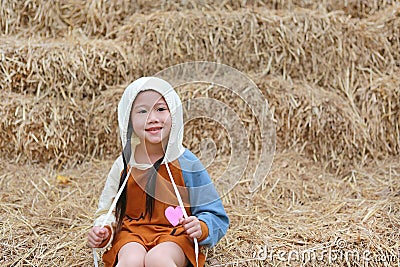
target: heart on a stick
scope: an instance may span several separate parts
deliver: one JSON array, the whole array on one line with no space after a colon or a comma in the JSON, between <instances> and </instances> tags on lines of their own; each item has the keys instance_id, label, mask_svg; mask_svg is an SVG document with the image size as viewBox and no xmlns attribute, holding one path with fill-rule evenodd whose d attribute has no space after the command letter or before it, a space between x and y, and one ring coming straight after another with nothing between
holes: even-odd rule
<instances>
[{"instance_id":1,"label":"heart on a stick","mask_svg":"<svg viewBox=\"0 0 400 267\"><path fill-rule=\"evenodd\" d=\"M178 225L179 223L179 219L183 217L183 213L181 208L182 207L178 206L174 208L171 206L169 206L169 207L165 209L165 215L167 219L174 227Z\"/></svg>"}]
</instances>

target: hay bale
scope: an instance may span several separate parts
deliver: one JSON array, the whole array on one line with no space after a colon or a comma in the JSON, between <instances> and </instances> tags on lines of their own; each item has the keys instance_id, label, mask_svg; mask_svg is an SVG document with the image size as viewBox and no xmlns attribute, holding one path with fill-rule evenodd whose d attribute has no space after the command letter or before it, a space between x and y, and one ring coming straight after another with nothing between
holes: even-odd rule
<instances>
[{"instance_id":1,"label":"hay bale","mask_svg":"<svg viewBox=\"0 0 400 267\"><path fill-rule=\"evenodd\" d=\"M141 73L131 64L130 59L126 54L127 50L115 42L102 41L68 40L63 41L47 40L26 41L10 37L3 40L0 45L0 55L3 60L0 72L1 90L9 91L39 97L57 97L67 100L71 98L78 100L86 98L91 100L97 96L103 91L133 80L133 76Z\"/></svg>"},{"instance_id":2,"label":"hay bale","mask_svg":"<svg viewBox=\"0 0 400 267\"><path fill-rule=\"evenodd\" d=\"M370 77L371 81L367 82L365 86L361 86L354 94L354 102L362 119L368 127L368 133L371 139L371 146L373 149L376 158L385 157L381 153L395 155L400 155L400 79L398 74L388 76Z\"/></svg>"},{"instance_id":3,"label":"hay bale","mask_svg":"<svg viewBox=\"0 0 400 267\"><path fill-rule=\"evenodd\" d=\"M387 154L398 155L398 126L396 104L399 100L397 82L391 87L390 98L382 98L381 108L365 108L364 100L373 100L376 77L385 76L391 81L399 69L400 52L399 47L400 25L399 8L393 6L365 19L352 19L337 13L328 14L320 11L292 10L274 11L259 9L239 9L235 11L210 11L206 13L196 10L177 12L168 12L146 15L140 14L121 20L117 30L118 36L112 40L93 40L80 37L60 41L56 39L31 39L27 41L13 37L3 37L0 46L0 52L3 63L0 71L1 89L11 94L2 96L5 113L2 126L6 130L8 143L3 141L2 150L14 159L23 154L30 160L69 159L80 161L90 155L103 159L105 149L112 154L117 152L117 147L105 143L99 151L96 140L118 140L116 122L108 121L105 127L111 129L112 136L105 137L100 133L97 139L97 130L91 130L92 139L81 129L89 125L88 118L99 118L95 113L80 119L79 131L72 128L64 133L60 128L62 139L50 137L46 128L55 123L68 124L68 108L65 117L51 121L48 117L63 106L78 108L77 114L88 108L88 103L113 99L110 104L116 106L117 98L110 97L114 89L122 90L128 83L142 75L151 75L160 70L183 61L205 60L222 62L252 74L263 90L273 90L276 82L279 93L267 94L279 110L274 113L286 123L279 126L278 134L283 140L283 147L296 147L319 160L327 160L337 167ZM301 126L308 127L306 122L302 125L297 125L295 120L315 118L315 110L308 91L315 91L314 98L319 99L332 97L329 104L321 104L321 108L327 109L326 125L317 120L309 133L302 132ZM26 98L28 110L43 114L28 120L32 128L26 128L10 122L23 120L19 100L10 100L14 97ZM201 130L193 126L193 133L186 143L189 147L194 147L202 137ZM291 86L295 85L294 99L303 101L300 106L288 106L292 99L288 97L293 92L281 91L282 87ZM215 137L220 143L219 152L229 152L227 138L222 136ZM245 119L245 127L251 132L257 132L255 120L251 116ZM228 106L239 107L236 98L225 97ZM110 111L102 110L98 113L110 119L115 114ZM253 149L257 150L258 138L256 134L250 141ZM45 109L35 108L40 98ZM339 131L330 134L330 127L337 127ZM72 146L68 140L81 140ZM244 108L237 113L249 114ZM391 116L382 115L383 108ZM92 8L101 7L93 2ZM76 136L68 137L72 130ZM334 141L337 148L330 148ZM36 141L40 135L44 141ZM292 114L301 114L296 119ZM381 115L371 116L371 112ZM210 125L210 132L215 125ZM86 148L79 152L81 146Z\"/></svg>"},{"instance_id":4,"label":"hay bale","mask_svg":"<svg viewBox=\"0 0 400 267\"><path fill-rule=\"evenodd\" d=\"M396 74L384 77L375 77L358 88L355 92L344 97L339 94L299 81L288 82L280 79L266 79L260 84L274 112L277 125L278 144L284 149L295 146L300 153L304 152L317 160L322 160L338 171L347 166L362 164L371 159L375 160L390 155L400 155L400 148L399 121L400 115L399 105L400 101L399 80Z\"/></svg>"},{"instance_id":5,"label":"hay bale","mask_svg":"<svg viewBox=\"0 0 400 267\"><path fill-rule=\"evenodd\" d=\"M398 6L400 2L397 0L391 1L393 0L377 0L369 1L355 0L343 1L339 2L334 0L324 1L324 7L329 11L337 10L341 10L353 17L366 18L372 15L374 15L387 8L390 8L397 5Z\"/></svg>"},{"instance_id":6,"label":"hay bale","mask_svg":"<svg viewBox=\"0 0 400 267\"><path fill-rule=\"evenodd\" d=\"M33 39L27 41L9 37L2 39L0 46L0 52L4 62L0 72L1 85L3 89L18 92L27 92L37 95L39 90L49 90L54 94L77 95L76 90L81 97L89 97L109 87L124 85L142 75L151 75L172 65L187 61L204 60L224 63L245 72L260 72L264 74L278 75L286 79L300 79L338 92L351 77L350 90L363 82L364 76L396 73L399 68L398 63L400 58L399 39L400 18L398 14L400 9L392 8L380 13L377 17L366 20L355 20L336 14L328 14L315 11L310 12L302 10L274 12L266 10L242 10L229 12L217 11L205 13L196 11L176 12L147 15L136 15L126 20L118 30L118 38L111 40L93 40L82 38L73 38L62 41Z\"/></svg>"},{"instance_id":7,"label":"hay bale","mask_svg":"<svg viewBox=\"0 0 400 267\"><path fill-rule=\"evenodd\" d=\"M43 0L39 0L23 2L12 0L5 0L0 4L0 33L7 35L36 35L55 38L76 33L82 33L87 36L113 38L117 36L116 30L126 19L134 14L149 14L159 12L198 10L204 12L220 10L226 11L239 10L247 8L258 8L276 10L293 10L297 8L305 8L311 10L319 10L325 12L342 11L347 15L363 18L374 14L386 8L392 7L400 2L396 0L376 0L372 1L350 0L344 0L340 1L332 0L321 1L299 0L288 1L284 0L265 1L261 0L239 1L229 0L218 3L210 0L197 1L193 0L179 1L160 1L138 0L134 1L116 0L111 1L105 0L79 1L73 0L48 2Z\"/></svg>"},{"instance_id":8,"label":"hay bale","mask_svg":"<svg viewBox=\"0 0 400 267\"><path fill-rule=\"evenodd\" d=\"M278 150L283 149L295 149L298 153L305 154L317 161L325 162L327 166L333 168L338 172L343 171L343 168L356 165L368 158L372 157L375 150L371 146L371 139L367 132L366 125L353 109L346 99L337 94L316 86L298 81L291 83L278 78L265 79L260 86L268 99L276 121L276 127Z\"/></svg>"},{"instance_id":9,"label":"hay bale","mask_svg":"<svg viewBox=\"0 0 400 267\"><path fill-rule=\"evenodd\" d=\"M5 92L1 97L1 114L0 129L3 134L0 143L0 150L6 158L17 161L44 162L52 161L56 165L71 165L95 158L100 159L113 158L120 153L120 147L118 125L116 114L117 105L124 88L114 88L103 92L98 96L94 96L92 100L70 98L66 100L61 97L54 96L36 97L9 92ZM233 132L227 133L220 121L208 120L213 117L211 113L208 118L199 118L189 121L185 126L185 133L184 144L195 152L200 153L203 139L210 138L215 141L217 154L230 155L231 147L230 138L238 133ZM238 112L248 130L259 131L249 109L238 97L228 98L234 94L221 93L223 90L212 90L210 97L216 99L224 100L229 105ZM209 91L205 85L177 88L182 97L183 103L194 98L208 95ZM253 147L257 145L257 135L251 135L249 146ZM217 126L221 131L215 132ZM187 92L191 92L191 97Z\"/></svg>"},{"instance_id":10,"label":"hay bale","mask_svg":"<svg viewBox=\"0 0 400 267\"><path fill-rule=\"evenodd\" d=\"M278 150L294 149L318 161L322 161L339 173L346 171L348 168L390 155L400 155L399 115L398 104L400 100L398 78L392 76L377 82L373 79L368 87L361 87L352 98L347 98L323 88L301 81L289 82L280 78L262 75L253 77L266 97L275 119ZM41 99L13 93L5 93L2 97L1 127L3 134L0 144L0 151L11 159L45 162L51 160L58 164L72 164L93 158L102 159L112 158L118 155L120 146L116 116L116 107L124 88L115 88L104 91L90 101L71 98L65 100L60 97L45 97ZM201 97L213 99L225 104L241 121L247 136L252 157L256 157L260 146L260 130L256 118L245 102L232 92L213 86L196 84L177 88L183 102ZM200 153L202 140L209 138L214 141L217 154L228 156L232 151L230 138L236 133L229 133L218 121L212 120L214 114L210 113L206 118L193 120L186 124L184 144L195 152Z\"/></svg>"},{"instance_id":11,"label":"hay bale","mask_svg":"<svg viewBox=\"0 0 400 267\"><path fill-rule=\"evenodd\" d=\"M76 100L72 98L67 101L57 98L44 97L40 98L25 96L10 92L4 92L1 96L1 120L0 127L2 134L0 142L0 149L2 157L23 162L27 161L39 163L45 163L51 161L54 166L75 164L95 157L99 158L104 156L115 157L119 142L116 138L118 132L115 126L116 120L116 103L123 92L119 91L110 91L90 101Z\"/></svg>"},{"instance_id":12,"label":"hay bale","mask_svg":"<svg viewBox=\"0 0 400 267\"><path fill-rule=\"evenodd\" d=\"M345 80L348 69L354 65L354 82L368 72L394 73L396 69L396 61L399 57L399 50L395 50L392 45L397 46L397 41L389 42L398 39L399 24L400 20L397 15L400 9L389 9L380 15L385 17L385 21L360 21L337 15L299 10L276 12L258 9L256 10L242 10L226 13L222 11L208 12L206 15L200 12L171 13L146 16L134 16L120 29L121 41L127 41L139 58L144 54L147 59L151 58L154 62L145 59L140 62L146 73L153 73L154 67L170 66L182 62L200 60L217 61L247 72L257 70L263 73L282 76L286 79L302 79L337 91L341 81ZM376 33L381 27L385 29L377 35Z\"/></svg>"},{"instance_id":13,"label":"hay bale","mask_svg":"<svg viewBox=\"0 0 400 267\"><path fill-rule=\"evenodd\" d=\"M5 35L28 36L36 35L42 37L51 38L64 37L76 33L84 33L84 35L97 36L116 37L112 33L115 27L123 21L127 16L132 15L138 7L135 1L107 1L103 0L85 1L84 2L75 0L59 1L59 0L50 2L41 0L27 1L23 2L19 1L8 0L1 3L0 10L0 32Z\"/></svg>"}]
</instances>

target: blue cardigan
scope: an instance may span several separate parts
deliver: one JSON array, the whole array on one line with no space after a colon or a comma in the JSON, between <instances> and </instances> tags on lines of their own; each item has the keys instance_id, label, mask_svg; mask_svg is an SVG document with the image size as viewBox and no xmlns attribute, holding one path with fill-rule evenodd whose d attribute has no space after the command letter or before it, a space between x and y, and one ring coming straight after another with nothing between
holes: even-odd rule
<instances>
[{"instance_id":1,"label":"blue cardigan","mask_svg":"<svg viewBox=\"0 0 400 267\"><path fill-rule=\"evenodd\" d=\"M229 226L229 219L223 207L221 199L212 182L208 173L198 158L190 151L187 148L184 153L178 158L182 172L183 177L185 184L189 191L190 204L191 208L191 213L200 220L206 223L209 233L208 237L200 242L199 245L210 247L215 246L220 239L225 235Z\"/></svg>"}]
</instances>

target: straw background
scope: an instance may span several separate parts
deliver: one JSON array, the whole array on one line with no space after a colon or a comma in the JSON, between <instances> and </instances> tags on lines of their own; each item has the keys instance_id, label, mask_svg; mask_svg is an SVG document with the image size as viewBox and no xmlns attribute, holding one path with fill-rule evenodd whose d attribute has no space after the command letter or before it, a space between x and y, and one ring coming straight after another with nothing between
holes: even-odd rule
<instances>
[{"instance_id":1,"label":"straw background","mask_svg":"<svg viewBox=\"0 0 400 267\"><path fill-rule=\"evenodd\" d=\"M213 98L227 105L238 115L249 135L250 160L241 183L222 198L232 223L227 235L215 248L208 251L207 266L300 266L300 261L289 262L282 258L254 260L265 248L288 252L312 250L318 253L329 248L338 250L341 240L347 245L342 250L369 251L375 255L387 255L386 260L371 260L368 266L397 266L400 259L400 2L396 0L299 0L199 1L99 0L83 1L5 0L0 2L0 266L88 266L92 265L91 252L84 245L106 174L120 151L116 109L122 92L129 83L143 75L151 75L179 63L199 60L217 62L231 66L248 75L257 85L267 100L274 119L276 131L276 152L271 171L257 193L251 195L246 188L256 166L260 147L260 129L248 106L236 95L222 88L199 84L176 88L184 102L199 97ZM218 177L227 165L231 156L230 135L219 123L210 119L197 119L186 124L184 145L200 156L201 140L211 138L216 146L217 156L208 169L212 177ZM326 258L303 263L303 266L362 266L362 260L340 258L331 262Z\"/></svg>"}]
</instances>

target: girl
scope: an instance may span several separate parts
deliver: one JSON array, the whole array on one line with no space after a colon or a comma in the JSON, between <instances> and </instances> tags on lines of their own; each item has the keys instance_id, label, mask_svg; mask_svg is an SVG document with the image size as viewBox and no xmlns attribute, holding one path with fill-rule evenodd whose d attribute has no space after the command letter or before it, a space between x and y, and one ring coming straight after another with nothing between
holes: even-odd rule
<instances>
[{"instance_id":1,"label":"girl","mask_svg":"<svg viewBox=\"0 0 400 267\"><path fill-rule=\"evenodd\" d=\"M213 247L225 234L230 222L209 176L197 157L182 145L183 135L183 117L181 100L170 84L161 79L153 77L143 77L130 84L124 92L118 107L118 119L123 151L120 157L114 162L101 195L94 225L88 235L88 245L93 248L106 247L103 257L104 266L204 266L206 256L197 250L197 241L200 246ZM117 200L115 210L112 205L115 197ZM122 192L119 198L117 193L122 186Z\"/></svg>"}]
</instances>

